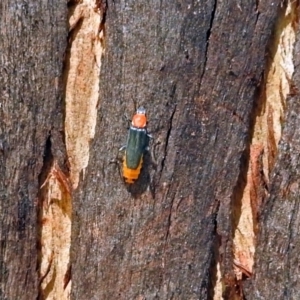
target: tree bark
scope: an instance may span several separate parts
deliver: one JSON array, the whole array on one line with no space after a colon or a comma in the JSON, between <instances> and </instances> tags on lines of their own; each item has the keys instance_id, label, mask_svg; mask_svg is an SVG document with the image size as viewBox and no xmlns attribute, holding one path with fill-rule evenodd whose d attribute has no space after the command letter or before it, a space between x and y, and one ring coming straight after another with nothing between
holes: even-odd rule
<instances>
[{"instance_id":1,"label":"tree bark","mask_svg":"<svg viewBox=\"0 0 300 300\"><path fill-rule=\"evenodd\" d=\"M200 3L159 2L116 1L108 3L105 26L106 48L101 71L99 119L96 128L96 135L91 150L90 162L83 179L74 197L74 209L76 213L73 225L72 262L72 295L76 299L212 299L214 291L216 261L222 260L222 271L227 288L223 295L229 299L234 291L235 277L233 271L232 234L232 209L238 197L235 186L242 185L240 171L248 153L247 144L250 134L249 126L265 62L265 50L271 35L277 12L277 5L271 5L271 1L258 4L246 2L241 8L235 3L214 2ZM146 155L141 177L133 187L127 187L123 184L117 165L112 163L118 153L118 148L126 142L127 127L122 115L131 115L136 107L142 105L148 110L149 130L154 138L150 146L156 157L157 165L153 166Z\"/></svg>"},{"instance_id":2,"label":"tree bark","mask_svg":"<svg viewBox=\"0 0 300 300\"><path fill-rule=\"evenodd\" d=\"M298 111L297 94L290 98L285 128L277 157L276 142L270 142L272 150L270 168L263 170L264 148L254 148L255 125L266 106L265 86L268 61L276 57L269 50L271 42L276 39L276 23L291 2L271 1L121 1L17 2L13 4L6 0L2 0L0 7L0 64L1 68L0 91L0 217L0 299L244 299L297 299L297 242L298 148L297 133ZM128 121L139 106L147 108L148 130L153 137L150 142L150 151L145 153L141 175L134 185L126 185L122 177L122 165L118 163L119 148L127 143ZM256 234L260 232L254 270L236 241L244 208L244 193L252 179L251 197L252 243L248 248L256 247ZM273 175L266 181L263 176L273 169L275 163ZM259 208L265 200L262 216ZM298 69L294 80L298 83Z\"/></svg>"},{"instance_id":3,"label":"tree bark","mask_svg":"<svg viewBox=\"0 0 300 300\"><path fill-rule=\"evenodd\" d=\"M51 152L62 167L66 159L63 141L63 103L62 99L63 91L61 79L67 32L67 9L65 3L61 2L33 1L9 1L3 0L0 4L0 25L1 29L0 58L1 77L0 82L0 111L1 115L0 128L0 192L1 196L0 207L1 222L0 231L0 299L37 299L39 292L39 286L40 276L38 271L40 242L39 238L41 225L39 217L40 204L38 196L40 189L41 181L45 179L45 158Z\"/></svg>"},{"instance_id":4,"label":"tree bark","mask_svg":"<svg viewBox=\"0 0 300 300\"><path fill-rule=\"evenodd\" d=\"M297 87L300 82L300 70L296 67L293 79L293 89L290 96L287 101L287 111L284 128L274 169L271 178L269 195L263 208L260 225L261 230L258 242L255 269L255 276L253 280L253 284L248 290L248 299L299 299L300 295L299 288L299 251L300 247L298 235L299 235L299 223L300 219L299 210L299 159L300 139L298 129L300 125L299 115L300 115L299 93ZM300 62L299 54L300 48L299 30L297 34L294 52L294 65L298 66Z\"/></svg>"}]
</instances>

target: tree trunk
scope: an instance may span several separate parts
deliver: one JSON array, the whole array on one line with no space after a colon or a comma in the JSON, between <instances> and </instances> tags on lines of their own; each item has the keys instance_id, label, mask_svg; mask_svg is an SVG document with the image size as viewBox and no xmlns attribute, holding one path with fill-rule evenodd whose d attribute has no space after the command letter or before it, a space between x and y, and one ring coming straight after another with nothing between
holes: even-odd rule
<instances>
[{"instance_id":1,"label":"tree trunk","mask_svg":"<svg viewBox=\"0 0 300 300\"><path fill-rule=\"evenodd\" d=\"M296 31L297 3L274 1L206 1L89 1L49 2L36 4L32 1L13 4L4 0L0 3L1 41L1 66L0 179L1 191L0 299L244 299L296 299L297 291L297 205L298 184L297 175L297 94L290 99L288 108L284 102L289 90L291 75L285 68L289 62L278 59L278 53L292 53L293 40L289 38L290 48L279 51L278 45L285 46L286 36ZM122 164L118 162L119 148L127 143L128 121L139 106L146 107L149 132L152 136L149 152L145 153L140 178L132 185L125 184L122 175ZM287 108L288 112L278 157L277 145L281 137L281 121ZM285 82L272 83L281 76L286 76ZM270 95L271 90L276 90L279 96ZM260 215L262 203L265 211Z\"/></svg>"},{"instance_id":2,"label":"tree trunk","mask_svg":"<svg viewBox=\"0 0 300 300\"><path fill-rule=\"evenodd\" d=\"M82 182L74 197L75 212L72 251L72 292L75 299L208 299L213 297L216 274L216 261L221 262L221 272L227 287L223 295L230 298L235 281L232 242L234 216L231 212L238 201L243 166L249 154L250 122L258 89L265 63L265 52L277 14L277 6L271 6L271 1L256 8L255 3L249 3L241 7L235 4L209 2L184 4L167 2L142 3L132 2L109 2L105 25L105 53L100 78L100 117L97 123L95 137L90 154L90 162ZM122 115L131 115L136 107L142 105L148 109L149 129L154 138L151 145L157 163L154 167L146 157L140 180L133 187L126 187L122 182L117 165L112 163L118 153L118 148L126 142L127 127Z\"/></svg>"},{"instance_id":3,"label":"tree trunk","mask_svg":"<svg viewBox=\"0 0 300 300\"><path fill-rule=\"evenodd\" d=\"M1 29L0 38L0 68L1 72L0 85L0 111L1 115L0 128L0 191L1 195L0 208L1 221L0 232L0 299L37 299L41 278L39 269L41 242L40 237L42 225L40 215L42 204L38 196L40 192L40 187L48 171L49 158L53 156L62 168L66 159L63 137L63 119L64 107L62 99L63 89L61 78L64 54L66 47L67 25L67 8L64 2L55 3L44 1L11 1L3 0L0 4L0 25Z\"/></svg>"}]
</instances>

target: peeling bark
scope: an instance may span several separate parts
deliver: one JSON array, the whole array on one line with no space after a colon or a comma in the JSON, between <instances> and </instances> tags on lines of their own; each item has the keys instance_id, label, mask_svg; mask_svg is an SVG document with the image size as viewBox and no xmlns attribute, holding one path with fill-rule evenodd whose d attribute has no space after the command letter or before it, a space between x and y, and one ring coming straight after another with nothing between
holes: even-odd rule
<instances>
[{"instance_id":1,"label":"peeling bark","mask_svg":"<svg viewBox=\"0 0 300 300\"><path fill-rule=\"evenodd\" d=\"M40 233L43 225L39 217L43 204L40 200L39 195L43 176L42 171L48 163L45 158L47 152L51 152L61 170L67 173L66 156L63 138L63 114L64 110L62 98L63 91L62 80L63 59L66 47L67 25L67 9L65 3L61 2L54 3L45 1L10 1L2 0L0 6L0 70L1 74L0 85L0 142L1 146L0 157L0 213L1 217L0 234L0 299L38 299L40 292L40 284L48 270L42 273L39 264L42 245Z\"/></svg>"},{"instance_id":2,"label":"peeling bark","mask_svg":"<svg viewBox=\"0 0 300 300\"><path fill-rule=\"evenodd\" d=\"M67 52L65 71L65 97L66 105L65 126L66 144L70 169L70 179L75 190L78 186L79 176L80 172L84 172L89 160L89 145L94 136L97 116L97 107L99 100L99 86L101 62L101 57L104 51L104 47L103 43L104 33L102 26L105 14L102 7L94 0L87 0L80 2L75 2L69 5L69 24L70 28L69 41L69 46Z\"/></svg>"},{"instance_id":3,"label":"peeling bark","mask_svg":"<svg viewBox=\"0 0 300 300\"><path fill-rule=\"evenodd\" d=\"M75 212L72 255L74 263L72 270L72 294L74 298L87 299L207 299L213 298L218 260L220 264L223 298L232 299L237 295L233 255L233 220L232 210L237 201L236 186L240 184L240 167L245 163L250 133L249 127L265 62L265 50L270 39L277 12L277 5L271 5L271 1L258 4L248 3L241 7L234 3L213 2L205 3L144 2L132 1L108 2L106 21L106 50L101 67L100 95L101 103L94 142L91 147L90 160L83 180L74 196ZM111 163L126 140L126 122L122 119L123 114L130 116L140 104L147 108L150 132L154 138L150 146L158 163L154 167L146 156L141 176L135 185L128 187L123 183L116 165Z\"/></svg>"},{"instance_id":4,"label":"peeling bark","mask_svg":"<svg viewBox=\"0 0 300 300\"><path fill-rule=\"evenodd\" d=\"M300 81L300 73L299 68L296 68L292 81L287 77L290 91L290 95L286 100L284 106L287 110L284 127L275 162L274 168L270 177L270 188L269 195L265 202L260 220L260 232L255 259L255 275L251 285L247 287L247 299L297 299L300 297L299 288L299 243L298 232L300 216L299 211L299 140L300 111L299 98L299 93L295 86L298 86ZM287 25L294 29L294 35L297 31L295 47L293 54L292 65L298 66L300 61L299 57L300 45L299 30L296 31L297 19L299 15L299 8L294 1L292 9L286 11L291 20ZM285 46L290 46L286 41ZM293 38L293 34L289 36Z\"/></svg>"},{"instance_id":5,"label":"peeling bark","mask_svg":"<svg viewBox=\"0 0 300 300\"><path fill-rule=\"evenodd\" d=\"M274 29L273 38L269 41L268 50L269 55L266 66L265 77L260 89L260 94L257 100L257 107L254 113L254 122L253 131L250 144L250 159L247 174L247 182L243 193L240 217L239 217L235 232L234 243L234 251L235 259L240 263L236 268L237 277L241 280L252 276L253 270L254 258L261 262L261 253L255 255L257 240L257 236L261 229L264 233L265 229L260 217L262 205L267 198L273 196L269 188L274 184L270 179L277 157L278 147L285 118L287 103L287 97L292 88L291 84L291 80L294 70L294 46L296 35L296 26L298 15L298 3L294 1L285 4L280 7ZM269 291L269 296L260 298L258 293L253 299L268 299L273 298L277 299L278 294L273 294L274 292ZM263 281L257 284L260 288L265 289ZM259 274L260 270L254 269L255 273ZM249 289L246 296L248 300Z\"/></svg>"}]
</instances>

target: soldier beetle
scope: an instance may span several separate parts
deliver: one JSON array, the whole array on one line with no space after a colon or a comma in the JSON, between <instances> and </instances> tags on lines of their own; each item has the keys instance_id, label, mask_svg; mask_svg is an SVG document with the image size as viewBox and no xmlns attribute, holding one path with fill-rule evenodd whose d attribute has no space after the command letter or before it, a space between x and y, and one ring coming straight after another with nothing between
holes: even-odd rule
<instances>
[{"instance_id":1,"label":"soldier beetle","mask_svg":"<svg viewBox=\"0 0 300 300\"><path fill-rule=\"evenodd\" d=\"M150 136L147 131L147 122L146 111L143 107L139 107L134 115L129 129L127 141L126 145L119 150L125 149L125 152L123 160L123 175L125 182L129 184L133 184L138 178L140 174L143 162L143 156L148 147L149 139Z\"/></svg>"}]
</instances>

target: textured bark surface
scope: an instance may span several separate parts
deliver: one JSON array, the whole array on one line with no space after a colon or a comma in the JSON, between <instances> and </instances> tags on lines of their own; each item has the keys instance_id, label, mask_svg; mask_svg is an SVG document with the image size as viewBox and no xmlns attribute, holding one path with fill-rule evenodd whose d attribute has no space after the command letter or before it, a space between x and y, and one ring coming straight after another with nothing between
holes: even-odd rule
<instances>
[{"instance_id":1,"label":"textured bark surface","mask_svg":"<svg viewBox=\"0 0 300 300\"><path fill-rule=\"evenodd\" d=\"M262 148L251 149L250 141L256 117L262 103L256 102L262 88L267 57L272 59L268 48L274 37L275 25L286 4L281 1L146 1L136 0L47 2L21 1L14 3L2 0L0 7L0 299L69 299L81 299L243 299L298 299L298 211L299 101L297 92L288 100L288 112L278 157L273 153L271 165L276 161L269 191L263 179L260 161L264 154ZM146 153L140 178L133 186L126 186L122 180L121 164L116 163L119 148L126 143L128 122L138 105L147 109L149 130L153 137L149 145L156 162ZM257 203L253 215L257 216L266 191L270 193L260 219L255 220L253 232L261 228L253 280L243 280L252 275L247 265L236 260L234 240L243 209L242 201L250 160L253 167L253 189L249 192ZM293 80L298 86L299 76L298 69ZM72 224L71 258L70 262L70 238ZM236 277L236 269L240 269L240 277ZM295 53L300 51L299 41Z\"/></svg>"},{"instance_id":2,"label":"textured bark surface","mask_svg":"<svg viewBox=\"0 0 300 300\"><path fill-rule=\"evenodd\" d=\"M164 1L109 1L105 24L106 52L102 63L100 87L100 106L95 138L91 148L90 162L74 198L74 209L72 255L72 294L75 299L211 299L213 292L217 260L221 262L221 272L227 287L224 294L228 299L233 299L235 279L233 271L232 244L233 227L232 208L239 204L244 175L244 164L249 151L247 147L251 116L258 86L261 80L265 61L265 52L277 14L278 2L271 1L246 3L241 7L235 2L229 3L213 1L187 3ZM127 188L120 177L118 166L111 162L118 155L118 148L126 142L127 126L124 115L131 116L136 106L146 106L149 122L149 130L154 137L151 146L157 161L157 166L152 165L148 154L140 178L133 187Z\"/></svg>"},{"instance_id":3,"label":"textured bark surface","mask_svg":"<svg viewBox=\"0 0 300 300\"><path fill-rule=\"evenodd\" d=\"M61 77L63 65L63 60L67 38L67 8L65 2L39 1L9 1L3 0L0 4L0 131L0 217L1 221L0 230L0 299L37 299L39 291L40 276L39 272L40 232L39 212L42 204L38 200L41 181L45 179L46 159L54 156L62 169L65 159L62 133L63 129L63 109Z\"/></svg>"},{"instance_id":4,"label":"textured bark surface","mask_svg":"<svg viewBox=\"0 0 300 300\"><path fill-rule=\"evenodd\" d=\"M293 79L294 88L287 102L287 111L285 123L281 141L278 150L278 155L270 183L270 195L266 201L261 218L260 227L261 231L258 243L255 266L255 276L253 280L253 287L249 286L247 294L247 299L300 299L299 272L299 251L300 247L299 238L300 213L299 208L299 194L300 176L299 172L300 168L299 161L300 137L299 131L300 121L300 113L299 92L296 86L300 85L300 70L296 67ZM298 66L300 62L300 36L298 31L294 54L294 65Z\"/></svg>"}]
</instances>

